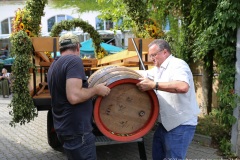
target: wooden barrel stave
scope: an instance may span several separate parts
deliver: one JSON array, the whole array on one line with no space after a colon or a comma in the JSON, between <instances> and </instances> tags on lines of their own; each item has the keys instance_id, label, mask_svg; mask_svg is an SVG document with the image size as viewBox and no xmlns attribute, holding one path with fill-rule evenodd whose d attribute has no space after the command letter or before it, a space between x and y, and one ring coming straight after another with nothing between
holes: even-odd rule
<instances>
[{"instance_id":1,"label":"wooden barrel stave","mask_svg":"<svg viewBox=\"0 0 240 160\"><path fill-rule=\"evenodd\" d=\"M129 76L131 76L135 75L135 79L137 79L141 77L142 77L142 76L133 70L130 69L125 67L117 66L113 67L115 66L110 66L105 68L104 68L95 72L90 76L88 80L89 84L89 87L91 87L97 84L102 83L106 81L106 79L108 79L115 76L116 75L126 75L126 74L123 73L127 73L127 75ZM126 72L130 72L128 73ZM129 77L130 78L132 77Z\"/></svg>"}]
</instances>

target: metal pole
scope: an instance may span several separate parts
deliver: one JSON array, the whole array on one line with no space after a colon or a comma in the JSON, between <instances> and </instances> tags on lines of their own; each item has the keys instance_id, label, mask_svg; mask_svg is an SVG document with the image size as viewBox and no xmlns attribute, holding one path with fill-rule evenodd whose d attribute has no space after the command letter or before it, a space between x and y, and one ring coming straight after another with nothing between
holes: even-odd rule
<instances>
[{"instance_id":1,"label":"metal pole","mask_svg":"<svg viewBox=\"0 0 240 160\"><path fill-rule=\"evenodd\" d=\"M56 38L53 38L53 47L54 57L53 57L55 60L57 53L56 54L57 51L57 42Z\"/></svg>"},{"instance_id":2,"label":"metal pole","mask_svg":"<svg viewBox=\"0 0 240 160\"><path fill-rule=\"evenodd\" d=\"M136 44L133 38L131 38L134 45L136 51L138 55L139 59L140 62L143 70L146 70L141 57L136 45Z\"/></svg>"},{"instance_id":3,"label":"metal pole","mask_svg":"<svg viewBox=\"0 0 240 160\"><path fill-rule=\"evenodd\" d=\"M141 58L142 60L142 39L139 40L139 45L138 50L139 48L138 52L139 50L139 56L140 56L139 60ZM143 68L141 64L139 62L139 70L143 70Z\"/></svg>"}]
</instances>

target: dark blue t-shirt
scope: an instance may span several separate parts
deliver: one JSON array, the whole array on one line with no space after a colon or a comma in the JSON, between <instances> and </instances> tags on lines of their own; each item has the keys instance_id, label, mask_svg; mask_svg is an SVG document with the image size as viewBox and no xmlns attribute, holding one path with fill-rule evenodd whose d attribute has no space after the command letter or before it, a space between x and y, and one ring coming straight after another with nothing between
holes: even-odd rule
<instances>
[{"instance_id":1,"label":"dark blue t-shirt","mask_svg":"<svg viewBox=\"0 0 240 160\"><path fill-rule=\"evenodd\" d=\"M71 105L68 101L66 95L66 80L70 78L77 78L82 79L83 84L82 88L88 88L88 83L86 78L82 61L80 57L75 55L66 55L55 59L55 60L49 68L47 77L48 79L48 84L50 92L52 99L52 108L54 127L57 133L61 135L73 135L87 133L92 131L92 119L93 105L91 99L79 104L75 105Z\"/></svg>"}]
</instances>

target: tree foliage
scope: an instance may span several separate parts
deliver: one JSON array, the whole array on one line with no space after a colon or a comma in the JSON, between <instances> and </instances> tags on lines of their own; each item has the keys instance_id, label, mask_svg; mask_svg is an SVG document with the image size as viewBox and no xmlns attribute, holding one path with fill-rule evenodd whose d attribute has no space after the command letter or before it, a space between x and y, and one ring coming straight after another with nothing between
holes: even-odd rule
<instances>
[{"instance_id":1,"label":"tree foliage","mask_svg":"<svg viewBox=\"0 0 240 160\"><path fill-rule=\"evenodd\" d=\"M101 10L100 9L101 14L99 17L105 20L111 20L115 22L118 22L119 20L123 20L123 22L121 25L117 25L114 29L118 29L123 31L126 30L131 30L135 36L135 37L142 38L160 38L164 37L164 32L163 32L161 23L158 22L159 19L156 19L151 16L152 14L152 10L151 12L152 5L147 1L121 0L108 0L110 1L102 0L97 0L100 4L104 2L112 3L113 4L105 8Z\"/></svg>"},{"instance_id":2,"label":"tree foliage","mask_svg":"<svg viewBox=\"0 0 240 160\"><path fill-rule=\"evenodd\" d=\"M194 56L195 60L199 60L204 61L204 66L209 67L213 60L217 63L216 69L217 67L216 73L218 73L219 87L217 93L219 105L216 112L215 117L220 125L222 125L227 129L229 134L222 134L219 143L221 148L225 149L221 151L225 154L229 154L231 149L229 144L230 142L230 132L232 124L234 124L236 120L233 116L233 110L236 106L236 96L234 93L235 69L236 55L236 40L237 30L240 25L240 20L238 8L240 7L238 2L233 0L218 0L213 1L199 0L184 3L185 8L189 3L190 12L183 13L186 11L180 9L184 20L190 17L190 23L184 27L191 35L185 33L183 37L192 36L192 45L187 48L194 54L189 56ZM183 21L184 24L187 21Z\"/></svg>"},{"instance_id":3,"label":"tree foliage","mask_svg":"<svg viewBox=\"0 0 240 160\"><path fill-rule=\"evenodd\" d=\"M94 11L100 11L100 10L105 8L112 4L107 2L103 2L100 4L96 2L98 1L94 0L76 0L72 1L68 0L50 0L49 3L51 5L56 8L70 8L68 7L76 8L76 10L74 10L74 12L79 13Z\"/></svg>"},{"instance_id":4,"label":"tree foliage","mask_svg":"<svg viewBox=\"0 0 240 160\"><path fill-rule=\"evenodd\" d=\"M217 91L219 106L215 115L219 123L227 128L230 133L231 125L235 122L235 118L232 116L233 110L236 106L235 99L236 101L236 96L234 93L235 69L236 55L236 38L237 30L240 25L240 18L239 13L240 3L236 0L215 0L211 1L203 0L161 0L157 1L153 0L140 0L139 4L145 3L149 11L151 8L150 17L153 18L162 25L168 20L172 29L165 38L169 41L177 56L181 57L188 62L194 61L203 61L205 69L212 69L213 59L217 64L216 69L217 67L216 73L218 73L219 87L218 91ZM221 139L223 140L219 142L220 148L224 148L224 153L229 153L230 148L228 144L230 139L230 134L222 136ZM210 73L209 79L213 77L213 73ZM181 19L181 25L176 23ZM136 7L140 5L135 5Z\"/></svg>"}]
</instances>

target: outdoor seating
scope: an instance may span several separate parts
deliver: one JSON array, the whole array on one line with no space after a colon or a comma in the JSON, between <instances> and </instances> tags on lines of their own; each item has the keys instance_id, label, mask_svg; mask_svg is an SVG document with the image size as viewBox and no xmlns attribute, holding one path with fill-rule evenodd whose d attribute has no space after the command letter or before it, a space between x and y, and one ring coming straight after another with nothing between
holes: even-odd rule
<instances>
[{"instance_id":1,"label":"outdoor seating","mask_svg":"<svg viewBox=\"0 0 240 160\"><path fill-rule=\"evenodd\" d=\"M9 51L4 49L0 50L0 59L4 60L8 58L9 56Z\"/></svg>"}]
</instances>

